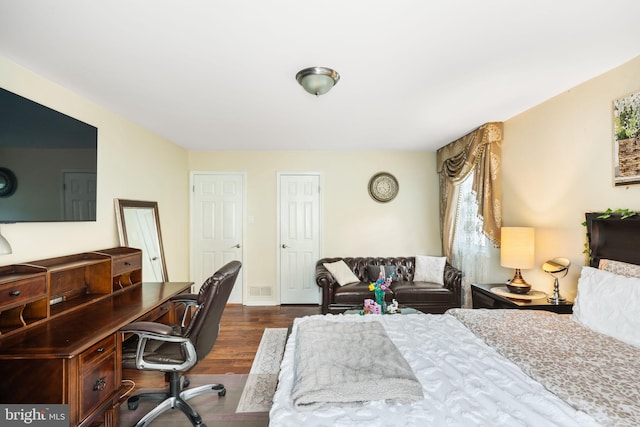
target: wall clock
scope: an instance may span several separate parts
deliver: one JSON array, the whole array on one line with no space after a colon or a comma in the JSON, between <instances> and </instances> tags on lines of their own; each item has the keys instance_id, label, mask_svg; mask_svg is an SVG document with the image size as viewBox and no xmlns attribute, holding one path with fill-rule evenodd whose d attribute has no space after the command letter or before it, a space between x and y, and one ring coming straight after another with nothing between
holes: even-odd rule
<instances>
[{"instance_id":1,"label":"wall clock","mask_svg":"<svg viewBox=\"0 0 640 427\"><path fill-rule=\"evenodd\" d=\"M383 203L388 202L395 198L398 192L399 188L398 182L392 174L385 172L381 172L372 176L369 182L369 192L372 198L377 201Z\"/></svg>"}]
</instances>

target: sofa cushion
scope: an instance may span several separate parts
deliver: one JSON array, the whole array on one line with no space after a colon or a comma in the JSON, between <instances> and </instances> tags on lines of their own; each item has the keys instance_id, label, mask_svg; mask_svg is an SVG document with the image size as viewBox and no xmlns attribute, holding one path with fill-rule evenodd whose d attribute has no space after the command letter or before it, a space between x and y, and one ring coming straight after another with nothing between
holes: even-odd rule
<instances>
[{"instance_id":1,"label":"sofa cushion","mask_svg":"<svg viewBox=\"0 0 640 427\"><path fill-rule=\"evenodd\" d=\"M452 299L452 292L449 290L436 283L430 282L414 282L402 281L400 282L393 282L391 288L397 300L410 307L412 303L439 302L446 302Z\"/></svg>"},{"instance_id":2,"label":"sofa cushion","mask_svg":"<svg viewBox=\"0 0 640 427\"><path fill-rule=\"evenodd\" d=\"M419 282L431 282L436 283L442 286L444 285L444 269L446 261L446 257L438 257L417 255L415 258L415 268L414 281Z\"/></svg>"},{"instance_id":3,"label":"sofa cushion","mask_svg":"<svg viewBox=\"0 0 640 427\"><path fill-rule=\"evenodd\" d=\"M371 282L376 282L378 279L381 271L381 269L385 278L392 276L392 281L396 281L396 267L387 265L367 265L367 270L368 280Z\"/></svg>"},{"instance_id":4,"label":"sofa cushion","mask_svg":"<svg viewBox=\"0 0 640 427\"><path fill-rule=\"evenodd\" d=\"M342 259L336 262L330 263L323 263L324 267L328 270L341 287L342 286L352 283L361 282L358 278Z\"/></svg>"},{"instance_id":5,"label":"sofa cushion","mask_svg":"<svg viewBox=\"0 0 640 427\"><path fill-rule=\"evenodd\" d=\"M334 296L333 303L340 304L346 304L361 305L364 303L364 299L371 299L375 298L374 293L369 290L369 283L365 282L361 282L357 283L351 283L336 289ZM385 293L385 300L389 302L393 299L393 293L388 289Z\"/></svg>"}]
</instances>

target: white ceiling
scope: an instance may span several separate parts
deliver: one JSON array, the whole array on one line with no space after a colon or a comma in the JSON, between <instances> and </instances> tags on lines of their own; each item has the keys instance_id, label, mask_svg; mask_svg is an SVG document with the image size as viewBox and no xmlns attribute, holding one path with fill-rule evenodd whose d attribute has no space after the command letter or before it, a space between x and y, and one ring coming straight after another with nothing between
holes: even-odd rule
<instances>
[{"instance_id":1,"label":"white ceiling","mask_svg":"<svg viewBox=\"0 0 640 427\"><path fill-rule=\"evenodd\" d=\"M0 55L187 148L209 150L434 150L488 121L504 121L552 97L640 55L640 0L335 0L313 1L297 0L0 0ZM317 98L305 92L294 79L298 70L313 66L327 66L340 72L341 80L330 92Z\"/></svg>"}]
</instances>

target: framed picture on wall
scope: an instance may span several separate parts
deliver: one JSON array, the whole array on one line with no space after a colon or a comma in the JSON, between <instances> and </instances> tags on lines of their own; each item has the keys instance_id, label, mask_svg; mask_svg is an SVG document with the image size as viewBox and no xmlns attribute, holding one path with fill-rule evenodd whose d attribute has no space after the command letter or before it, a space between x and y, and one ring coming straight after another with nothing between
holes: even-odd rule
<instances>
[{"instance_id":1,"label":"framed picture on wall","mask_svg":"<svg viewBox=\"0 0 640 427\"><path fill-rule=\"evenodd\" d=\"M619 186L640 183L640 91L615 100L613 103L614 123L614 151L613 155L614 163L614 185Z\"/></svg>"}]
</instances>

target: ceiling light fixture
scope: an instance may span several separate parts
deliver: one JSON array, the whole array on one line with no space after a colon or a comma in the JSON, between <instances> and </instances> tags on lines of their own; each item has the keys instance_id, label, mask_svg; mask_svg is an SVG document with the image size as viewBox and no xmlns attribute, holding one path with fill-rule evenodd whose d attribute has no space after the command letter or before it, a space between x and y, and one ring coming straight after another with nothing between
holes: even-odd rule
<instances>
[{"instance_id":1,"label":"ceiling light fixture","mask_svg":"<svg viewBox=\"0 0 640 427\"><path fill-rule=\"evenodd\" d=\"M340 77L336 71L329 68L321 67L310 67L297 72L296 79L301 86L309 93L318 96L326 93L339 81Z\"/></svg>"}]
</instances>

